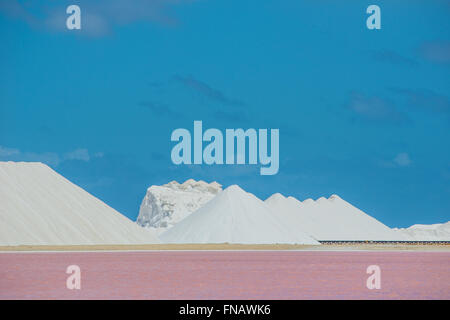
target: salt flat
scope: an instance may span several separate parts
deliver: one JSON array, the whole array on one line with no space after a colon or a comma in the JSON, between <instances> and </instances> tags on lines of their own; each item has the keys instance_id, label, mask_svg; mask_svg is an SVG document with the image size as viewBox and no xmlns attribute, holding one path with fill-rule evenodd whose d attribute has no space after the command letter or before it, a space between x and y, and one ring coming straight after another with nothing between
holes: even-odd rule
<instances>
[{"instance_id":1,"label":"salt flat","mask_svg":"<svg viewBox=\"0 0 450 320\"><path fill-rule=\"evenodd\" d=\"M146 244L124 245L67 245L61 246L55 245L33 246L0 246L0 252L72 252L77 251L81 252L96 251L172 251L292 251L290 250L299 251L450 251L450 245L441 243L431 244L374 244L354 243L314 245L284 244L238 244L219 243L215 244Z\"/></svg>"}]
</instances>

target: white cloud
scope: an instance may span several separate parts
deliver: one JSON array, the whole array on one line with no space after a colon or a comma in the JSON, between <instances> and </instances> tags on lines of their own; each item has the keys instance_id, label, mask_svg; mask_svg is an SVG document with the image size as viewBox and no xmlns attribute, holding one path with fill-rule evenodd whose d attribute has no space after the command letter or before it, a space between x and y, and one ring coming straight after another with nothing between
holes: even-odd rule
<instances>
[{"instance_id":1,"label":"white cloud","mask_svg":"<svg viewBox=\"0 0 450 320\"><path fill-rule=\"evenodd\" d=\"M394 163L401 167L405 166L409 166L411 163L412 162L408 154L406 153L401 153L397 154L393 161L394 161Z\"/></svg>"},{"instance_id":2,"label":"white cloud","mask_svg":"<svg viewBox=\"0 0 450 320\"><path fill-rule=\"evenodd\" d=\"M0 146L0 161L17 161L40 162L54 166L58 166L61 162L74 160L79 161L83 161L87 162L91 160L91 157L88 150L84 148L78 148L72 151L68 152L61 156L57 153L53 152L44 152L40 153L30 152L24 152L18 149ZM93 154L93 158L100 158L104 156L104 152L97 152Z\"/></svg>"},{"instance_id":3,"label":"white cloud","mask_svg":"<svg viewBox=\"0 0 450 320\"><path fill-rule=\"evenodd\" d=\"M157 23L161 25L170 26L177 25L178 21L172 10L176 6L192 2L193 0L100 0L93 1L86 0L77 0L77 5L81 6L81 29L78 33L96 37L110 34L117 26L127 25L138 22L144 22ZM23 21L34 28L41 30L50 30L58 32L67 32L66 24L65 22L68 16L65 9L69 3L60 2L52 0L40 1L28 1L10 0L0 1L0 12L9 16Z\"/></svg>"},{"instance_id":4,"label":"white cloud","mask_svg":"<svg viewBox=\"0 0 450 320\"><path fill-rule=\"evenodd\" d=\"M377 163L382 167L389 168L394 168L405 167L410 166L413 162L410 157L408 153L402 152L396 155L392 160L382 160Z\"/></svg>"},{"instance_id":5,"label":"white cloud","mask_svg":"<svg viewBox=\"0 0 450 320\"><path fill-rule=\"evenodd\" d=\"M11 148L0 146L0 160L7 161L19 161L36 162L40 162L55 166L57 166L60 162L60 158L58 154L53 152L45 152L41 153L29 152L23 152L15 148Z\"/></svg>"},{"instance_id":6,"label":"white cloud","mask_svg":"<svg viewBox=\"0 0 450 320\"><path fill-rule=\"evenodd\" d=\"M71 160L78 160L87 162L90 160L90 156L88 150L83 148L79 148L64 154L64 159Z\"/></svg>"},{"instance_id":7,"label":"white cloud","mask_svg":"<svg viewBox=\"0 0 450 320\"><path fill-rule=\"evenodd\" d=\"M0 157L7 157L19 154L21 152L18 149L8 148L0 146Z\"/></svg>"}]
</instances>

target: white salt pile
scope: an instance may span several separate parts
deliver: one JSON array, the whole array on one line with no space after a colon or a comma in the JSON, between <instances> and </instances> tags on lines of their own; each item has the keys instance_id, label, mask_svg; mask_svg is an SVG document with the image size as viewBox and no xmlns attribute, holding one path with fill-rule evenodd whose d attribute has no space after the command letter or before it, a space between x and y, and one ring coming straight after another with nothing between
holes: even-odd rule
<instances>
[{"instance_id":1,"label":"white salt pile","mask_svg":"<svg viewBox=\"0 0 450 320\"><path fill-rule=\"evenodd\" d=\"M148 244L161 242L156 236L156 230L161 231L160 238L164 243L200 243L285 244L317 244L321 241L450 241L450 222L431 225L415 225L405 229L392 229L335 195L328 198L321 197L315 201L311 199L300 201L292 197L285 197L277 192L264 202L235 185L223 190L217 182L209 183L190 179L181 184L175 181L162 186L153 186L148 189L141 206L137 225L90 194L72 183L42 163L0 162L0 245L84 245L107 244Z\"/></svg>"},{"instance_id":2,"label":"white salt pile","mask_svg":"<svg viewBox=\"0 0 450 320\"><path fill-rule=\"evenodd\" d=\"M246 192L236 185L233 185L221 192L214 198L199 209L160 235L161 241L169 243L231 243L254 244L274 244L279 243L320 244L302 231L295 230L278 218L274 216L266 204L252 194Z\"/></svg>"},{"instance_id":3,"label":"white salt pile","mask_svg":"<svg viewBox=\"0 0 450 320\"><path fill-rule=\"evenodd\" d=\"M346 241L363 241L368 240L377 241L392 241L405 240L404 236L396 232L372 217L342 199L338 195L333 195L327 199L323 197L316 200L308 199L302 202L292 197L287 198L279 194L274 194L265 201L272 211L274 215L294 226L299 230L310 235L315 239L323 241L327 240Z\"/></svg>"},{"instance_id":4,"label":"white salt pile","mask_svg":"<svg viewBox=\"0 0 450 320\"><path fill-rule=\"evenodd\" d=\"M159 241L153 233L138 226L133 222L84 190L69 181L42 163L10 162L0 162L0 245L78 245L101 244L143 244L158 243Z\"/></svg>"},{"instance_id":5,"label":"white salt pile","mask_svg":"<svg viewBox=\"0 0 450 320\"><path fill-rule=\"evenodd\" d=\"M398 228L393 229L407 238L407 240L414 241L450 241L450 221L445 223L439 224L433 224L429 225L417 224L412 226L408 228Z\"/></svg>"}]
</instances>

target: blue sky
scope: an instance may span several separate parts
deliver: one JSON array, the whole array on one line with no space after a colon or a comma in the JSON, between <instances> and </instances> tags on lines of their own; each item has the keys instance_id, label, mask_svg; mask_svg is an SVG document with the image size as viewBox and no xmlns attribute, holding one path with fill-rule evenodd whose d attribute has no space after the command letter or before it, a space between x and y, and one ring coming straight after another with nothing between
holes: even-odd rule
<instances>
[{"instance_id":1,"label":"blue sky","mask_svg":"<svg viewBox=\"0 0 450 320\"><path fill-rule=\"evenodd\" d=\"M134 220L147 187L175 180L183 181L189 178L217 181L225 186L237 184L263 199L276 191L302 199L336 194L388 225L405 227L415 223L436 223L450 220L450 81L450 6L448 1L278 1L182 1L101 0L97 1L0 1L0 160L41 161ZM202 120L204 128L280 128L280 170L276 176L259 176L259 166L174 166L170 159L170 133L177 128L193 129L193 120ZM82 14L82 30L65 29L66 9L69 4L79 4ZM381 7L381 30L367 30L365 10L372 3Z\"/></svg>"}]
</instances>

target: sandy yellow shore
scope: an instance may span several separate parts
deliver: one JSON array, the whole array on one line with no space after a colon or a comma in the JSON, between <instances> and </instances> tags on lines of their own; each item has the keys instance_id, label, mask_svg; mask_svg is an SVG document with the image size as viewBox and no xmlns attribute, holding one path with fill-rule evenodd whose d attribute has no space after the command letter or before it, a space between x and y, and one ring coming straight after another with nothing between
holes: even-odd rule
<instances>
[{"instance_id":1,"label":"sandy yellow shore","mask_svg":"<svg viewBox=\"0 0 450 320\"><path fill-rule=\"evenodd\" d=\"M92 251L116 251L159 250L315 250L319 251L328 250L367 250L382 251L395 250L418 251L450 251L450 245L446 244L344 244L322 245L297 245L281 244L259 245L231 244L150 244L148 245L70 245L58 246L54 245L50 246L29 246L25 245L19 246L0 246L0 251Z\"/></svg>"}]
</instances>

